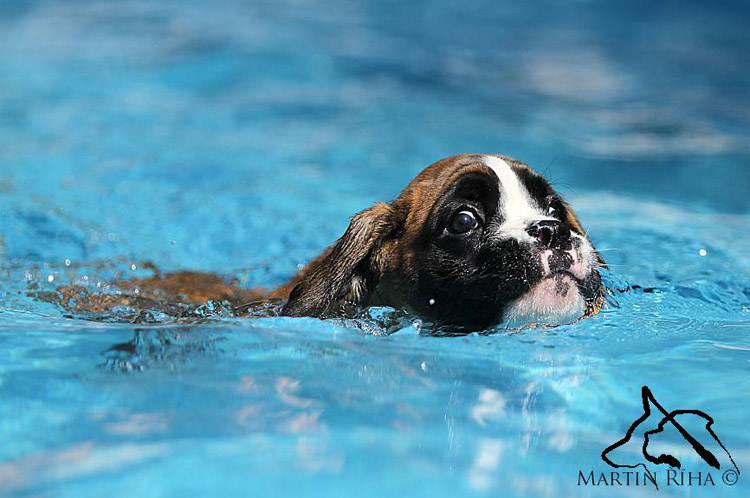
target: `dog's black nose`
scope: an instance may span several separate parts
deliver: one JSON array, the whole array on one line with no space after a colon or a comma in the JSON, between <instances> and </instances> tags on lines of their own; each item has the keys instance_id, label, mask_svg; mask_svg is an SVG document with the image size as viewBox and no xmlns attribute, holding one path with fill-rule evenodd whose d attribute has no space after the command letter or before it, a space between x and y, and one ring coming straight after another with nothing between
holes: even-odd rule
<instances>
[{"instance_id":1,"label":"dog's black nose","mask_svg":"<svg viewBox=\"0 0 750 498\"><path fill-rule=\"evenodd\" d=\"M565 224L559 221L553 220L544 220L532 224L527 229L527 233L537 240L538 244L544 247L552 249L568 249L570 245L571 235L569 227Z\"/></svg>"}]
</instances>

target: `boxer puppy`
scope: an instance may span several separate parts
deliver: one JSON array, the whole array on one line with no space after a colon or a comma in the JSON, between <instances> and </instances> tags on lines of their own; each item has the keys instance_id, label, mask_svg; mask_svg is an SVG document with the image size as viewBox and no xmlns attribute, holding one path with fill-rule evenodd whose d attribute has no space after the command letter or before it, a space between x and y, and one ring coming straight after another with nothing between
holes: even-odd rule
<instances>
[{"instance_id":1,"label":"boxer puppy","mask_svg":"<svg viewBox=\"0 0 750 498\"><path fill-rule=\"evenodd\" d=\"M605 264L595 250L572 209L543 177L521 162L505 156L479 155L459 155L440 160L423 170L393 202L378 204L355 215L343 236L285 285L272 292L270 296L289 298L282 311L282 315L326 318L344 315L352 307L376 305L403 308L439 325L454 326L470 330L480 330L502 322L558 324L567 323L598 310L602 302L603 286L597 269Z\"/></svg>"},{"instance_id":2,"label":"boxer puppy","mask_svg":"<svg viewBox=\"0 0 750 498\"><path fill-rule=\"evenodd\" d=\"M32 294L45 301L57 303L72 313L111 318L109 314L115 307L132 309L132 313L118 317L134 321L150 321L150 310L158 310L181 319L192 319L200 315L187 303L198 304L214 301L231 307L232 314L262 316L270 301L285 303L280 313L289 316L310 316L322 318L348 316L362 306L389 306L415 313L440 328L469 331L485 329L502 322L513 326L531 323L556 325L595 313L602 307L604 290L597 268L606 266L593 247L572 209L544 178L519 161L503 156L462 155L443 159L423 170L392 203L380 203L354 216L344 235L286 284L268 293L260 289L243 289L217 275L192 272L162 274L153 266L153 277L113 282L122 292L97 294L79 285L70 285L51 292L35 290Z\"/></svg>"}]
</instances>

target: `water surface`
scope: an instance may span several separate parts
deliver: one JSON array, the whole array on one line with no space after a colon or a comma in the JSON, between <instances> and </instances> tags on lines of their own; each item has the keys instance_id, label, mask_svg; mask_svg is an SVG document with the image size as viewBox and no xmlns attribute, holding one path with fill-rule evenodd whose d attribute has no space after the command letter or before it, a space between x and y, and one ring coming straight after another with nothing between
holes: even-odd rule
<instances>
[{"instance_id":1,"label":"water surface","mask_svg":"<svg viewBox=\"0 0 750 498\"><path fill-rule=\"evenodd\" d=\"M647 384L666 408L702 408L716 419L716 430L742 470L750 470L750 441L746 429L750 358L750 129L748 7L741 2L533 2L480 2L460 8L445 2L305 1L131 2L10 0L0 5L0 376L0 493L28 496L267 496L506 496L628 495L636 490L578 488L579 469L608 470L598 456L640 415L639 388ZM445 338L428 336L406 321L386 335L378 322L235 317L213 304L196 310L202 320L175 323L175 315L156 310L143 321L123 306L93 316L33 297L75 284L94 294L115 292L111 281L151 276L150 262L164 272L191 270L216 272L241 288L278 286L343 232L352 213L393 197L424 167L442 157L463 152L509 154L544 172L573 206L612 267L606 279L614 287L635 289L615 297L619 304L586 321L553 329ZM717 486L706 493L741 496L748 490L744 473L737 487ZM686 494L689 489L661 488L664 494Z\"/></svg>"}]
</instances>

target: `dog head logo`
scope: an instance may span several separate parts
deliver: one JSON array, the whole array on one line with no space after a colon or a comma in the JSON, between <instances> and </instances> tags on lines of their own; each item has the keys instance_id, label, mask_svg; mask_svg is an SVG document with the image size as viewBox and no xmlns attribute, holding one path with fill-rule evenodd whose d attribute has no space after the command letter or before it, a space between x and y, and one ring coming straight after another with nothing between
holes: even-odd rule
<instances>
[{"instance_id":1,"label":"dog head logo","mask_svg":"<svg viewBox=\"0 0 750 498\"><path fill-rule=\"evenodd\" d=\"M682 469L685 455L692 459L698 458L714 469L731 468L739 477L739 470L731 455L714 431L714 419L706 413L699 410L683 409L668 411L658 402L651 391L647 386L643 386L641 392L643 414L630 425L624 437L606 448L601 454L602 460L612 467L637 469L641 467L657 487L656 480L648 464L660 466L665 465L672 469ZM675 433L684 441L684 445L666 444L660 443L659 438L668 432ZM631 452L627 456L617 450L630 444L640 444L639 457L634 459ZM643 440L638 440L641 434Z\"/></svg>"}]
</instances>

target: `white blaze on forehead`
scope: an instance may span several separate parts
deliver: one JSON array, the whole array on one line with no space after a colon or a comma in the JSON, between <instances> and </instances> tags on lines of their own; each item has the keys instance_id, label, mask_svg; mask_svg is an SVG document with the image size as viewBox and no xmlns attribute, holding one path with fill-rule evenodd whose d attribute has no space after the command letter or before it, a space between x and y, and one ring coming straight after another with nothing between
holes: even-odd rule
<instances>
[{"instance_id":1,"label":"white blaze on forehead","mask_svg":"<svg viewBox=\"0 0 750 498\"><path fill-rule=\"evenodd\" d=\"M553 250L542 246L525 231L530 224L543 220L556 220L545 212L545 206L539 206L509 163L498 157L483 155L482 162L494 172L498 178L499 200L499 212L503 220L499 227L493 227L495 237L499 239L512 238L528 244L530 254L537 259L542 278L532 285L527 292L504 308L504 319L508 325L523 324L534 321L547 324L558 324L569 323L582 315L585 307L585 299L574 279L584 280L597 265L595 252L586 237L572 231L573 249L567 250L572 262L566 275L552 273L550 266L550 258L553 254Z\"/></svg>"},{"instance_id":2,"label":"white blaze on forehead","mask_svg":"<svg viewBox=\"0 0 750 498\"><path fill-rule=\"evenodd\" d=\"M525 228L530 222L549 218L537 205L510 165L505 161L497 157L486 155L483 159L484 164L494 171L499 180L500 198L500 208L504 220L500 228L504 232L515 232L522 231L525 239Z\"/></svg>"}]
</instances>

